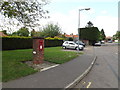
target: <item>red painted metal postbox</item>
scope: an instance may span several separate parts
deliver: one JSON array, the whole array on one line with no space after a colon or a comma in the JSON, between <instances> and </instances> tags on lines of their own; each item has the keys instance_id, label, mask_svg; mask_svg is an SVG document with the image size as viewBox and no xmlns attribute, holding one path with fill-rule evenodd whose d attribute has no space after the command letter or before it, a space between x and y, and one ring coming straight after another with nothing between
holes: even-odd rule
<instances>
[{"instance_id":1,"label":"red painted metal postbox","mask_svg":"<svg viewBox=\"0 0 120 90\"><path fill-rule=\"evenodd\" d=\"M44 46L43 47L44 43L43 40L40 40L39 43L39 50L42 51Z\"/></svg>"},{"instance_id":2,"label":"red painted metal postbox","mask_svg":"<svg viewBox=\"0 0 120 90\"><path fill-rule=\"evenodd\" d=\"M39 37L34 37L33 40L33 62L34 64L38 64L43 63L44 59L44 39Z\"/></svg>"}]
</instances>

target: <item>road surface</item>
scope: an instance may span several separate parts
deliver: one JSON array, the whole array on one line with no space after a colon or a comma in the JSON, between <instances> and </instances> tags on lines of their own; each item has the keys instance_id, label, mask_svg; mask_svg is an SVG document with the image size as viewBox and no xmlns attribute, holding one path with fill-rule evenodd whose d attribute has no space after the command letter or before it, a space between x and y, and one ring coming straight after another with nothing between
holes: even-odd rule
<instances>
[{"instance_id":1,"label":"road surface","mask_svg":"<svg viewBox=\"0 0 120 90\"><path fill-rule=\"evenodd\" d=\"M100 46L95 46L94 48L95 54L97 57L96 63L95 64L90 72L89 74L88 72L88 75L84 77L84 79L79 82L80 83L76 85L75 88L118 88L118 45L116 44L111 43L110 45L110 43L99 47Z\"/></svg>"}]
</instances>

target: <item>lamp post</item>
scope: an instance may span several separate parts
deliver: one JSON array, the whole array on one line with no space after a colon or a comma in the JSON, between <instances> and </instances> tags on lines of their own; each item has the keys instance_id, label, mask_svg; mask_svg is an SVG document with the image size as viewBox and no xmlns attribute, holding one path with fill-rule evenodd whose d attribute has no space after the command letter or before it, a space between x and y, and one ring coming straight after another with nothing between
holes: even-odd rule
<instances>
[{"instance_id":1,"label":"lamp post","mask_svg":"<svg viewBox=\"0 0 120 90\"><path fill-rule=\"evenodd\" d=\"M85 8L83 9L79 9L78 22L78 52L79 50L79 43L80 37L79 37L80 25L80 11L86 10L86 11L91 9L89 8Z\"/></svg>"}]
</instances>

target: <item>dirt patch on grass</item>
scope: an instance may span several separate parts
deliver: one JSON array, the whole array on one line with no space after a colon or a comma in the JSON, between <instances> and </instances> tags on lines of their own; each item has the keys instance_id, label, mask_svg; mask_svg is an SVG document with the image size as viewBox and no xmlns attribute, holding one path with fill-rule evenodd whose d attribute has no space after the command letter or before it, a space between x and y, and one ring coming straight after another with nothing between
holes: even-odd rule
<instances>
[{"instance_id":1,"label":"dirt patch on grass","mask_svg":"<svg viewBox=\"0 0 120 90\"><path fill-rule=\"evenodd\" d=\"M53 67L58 66L58 64L53 63L46 61L45 61L41 64L33 64L33 61L24 61L26 62L22 62L33 68L35 69L33 70L43 71L49 69Z\"/></svg>"}]
</instances>

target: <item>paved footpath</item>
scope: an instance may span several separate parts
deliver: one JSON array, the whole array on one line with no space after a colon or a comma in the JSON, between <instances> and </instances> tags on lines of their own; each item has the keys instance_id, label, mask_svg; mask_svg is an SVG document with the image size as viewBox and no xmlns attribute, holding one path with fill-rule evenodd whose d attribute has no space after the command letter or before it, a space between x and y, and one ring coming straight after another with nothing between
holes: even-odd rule
<instances>
[{"instance_id":1,"label":"paved footpath","mask_svg":"<svg viewBox=\"0 0 120 90\"><path fill-rule=\"evenodd\" d=\"M84 51L86 53L82 55L81 55L78 57L66 63L60 65L56 67L42 72L38 72L34 74L14 80L4 83L3 84L3 88L64 88L66 87L71 83L77 78L84 73L86 69L90 66L92 61L93 61L95 56L94 55L94 50L92 46L87 46L89 47L86 47Z\"/></svg>"}]
</instances>

